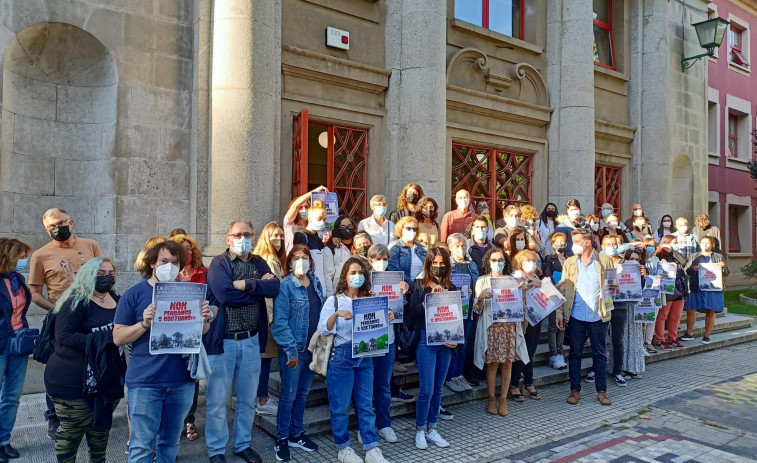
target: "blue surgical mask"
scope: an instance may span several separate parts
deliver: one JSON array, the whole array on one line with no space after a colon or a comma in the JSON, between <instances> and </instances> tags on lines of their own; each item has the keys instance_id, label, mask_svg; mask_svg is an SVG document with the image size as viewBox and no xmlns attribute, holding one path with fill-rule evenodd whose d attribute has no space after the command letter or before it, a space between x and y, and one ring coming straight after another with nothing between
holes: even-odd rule
<instances>
[{"instance_id":1,"label":"blue surgical mask","mask_svg":"<svg viewBox=\"0 0 757 463\"><path fill-rule=\"evenodd\" d=\"M232 249L236 254L243 256L247 254L251 251L252 247L252 238L241 237L241 238L233 240L233 244Z\"/></svg>"},{"instance_id":2,"label":"blue surgical mask","mask_svg":"<svg viewBox=\"0 0 757 463\"><path fill-rule=\"evenodd\" d=\"M616 247L609 247L604 249L606 255L611 256L616 256L618 251L618 248Z\"/></svg>"},{"instance_id":3,"label":"blue surgical mask","mask_svg":"<svg viewBox=\"0 0 757 463\"><path fill-rule=\"evenodd\" d=\"M358 289L358 288L362 287L365 282L365 276L361 274L356 274L354 275L350 275L348 279L348 284L353 288Z\"/></svg>"},{"instance_id":4,"label":"blue surgical mask","mask_svg":"<svg viewBox=\"0 0 757 463\"><path fill-rule=\"evenodd\" d=\"M379 217L384 217L387 211L387 207L385 206L376 206L374 210L375 215Z\"/></svg>"},{"instance_id":5,"label":"blue surgical mask","mask_svg":"<svg viewBox=\"0 0 757 463\"><path fill-rule=\"evenodd\" d=\"M15 272L20 272L26 267L28 262L28 258L24 258L22 259L18 259L17 263L14 269Z\"/></svg>"},{"instance_id":6,"label":"blue surgical mask","mask_svg":"<svg viewBox=\"0 0 757 463\"><path fill-rule=\"evenodd\" d=\"M605 217L609 216L612 212L611 210L607 209L602 209L602 211L601 212L603 217Z\"/></svg>"},{"instance_id":7,"label":"blue surgical mask","mask_svg":"<svg viewBox=\"0 0 757 463\"><path fill-rule=\"evenodd\" d=\"M674 251L678 251L680 250L680 246L677 244L673 245L672 247Z\"/></svg>"},{"instance_id":8,"label":"blue surgical mask","mask_svg":"<svg viewBox=\"0 0 757 463\"><path fill-rule=\"evenodd\" d=\"M323 231L326 229L326 225L325 221L314 221L309 223L311 224L311 225L314 230L319 231Z\"/></svg>"},{"instance_id":9,"label":"blue surgical mask","mask_svg":"<svg viewBox=\"0 0 757 463\"><path fill-rule=\"evenodd\" d=\"M654 253L656 249L654 246L647 246L646 248L647 254L651 254L650 255Z\"/></svg>"},{"instance_id":10,"label":"blue surgical mask","mask_svg":"<svg viewBox=\"0 0 757 463\"><path fill-rule=\"evenodd\" d=\"M498 262L491 264L492 266L492 270L496 272L497 273L502 273L504 269L504 262Z\"/></svg>"},{"instance_id":11,"label":"blue surgical mask","mask_svg":"<svg viewBox=\"0 0 757 463\"><path fill-rule=\"evenodd\" d=\"M483 229L479 229L474 229L474 239L478 240L482 240L484 239L486 235L486 231Z\"/></svg>"},{"instance_id":12,"label":"blue surgical mask","mask_svg":"<svg viewBox=\"0 0 757 463\"><path fill-rule=\"evenodd\" d=\"M300 220L307 220L308 216L308 211L307 209L303 209L298 212Z\"/></svg>"}]
</instances>

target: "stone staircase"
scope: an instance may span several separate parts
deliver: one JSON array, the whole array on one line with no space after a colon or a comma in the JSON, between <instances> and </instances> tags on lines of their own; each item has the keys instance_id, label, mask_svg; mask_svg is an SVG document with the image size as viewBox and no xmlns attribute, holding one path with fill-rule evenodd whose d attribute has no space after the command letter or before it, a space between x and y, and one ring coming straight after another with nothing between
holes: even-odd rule
<instances>
[{"instance_id":1,"label":"stone staircase","mask_svg":"<svg viewBox=\"0 0 757 463\"><path fill-rule=\"evenodd\" d=\"M704 314L698 314L694 330L695 341L683 342L684 348L659 352L646 358L647 363L654 362L720 348L739 343L757 340L757 327L753 327L753 317L730 314L725 311L717 317L710 344L701 344L700 339L704 331ZM311 434L330 431L328 400L325 379L317 375L313 383L307 402L305 417L305 429ZM546 342L546 332L543 332L534 360L534 377L536 387L565 381L569 379L567 370L558 371L548 367L548 348ZM446 407L487 397L486 383L482 383L471 391L460 393L453 393L445 387L443 391L442 404ZM408 371L401 374L395 373L395 380L405 392L417 396L419 382L417 368L414 364L406 364ZM392 402L391 413L392 417L413 414L415 410L415 403ZM276 417L266 416L257 416L256 423L267 432L275 436L276 426ZM278 372L271 372L269 384L270 393L278 397L281 389L281 380ZM586 345L583 352L582 369L582 377L591 366L590 347ZM354 426L356 422L354 411L350 406L350 425ZM685 322L679 332L679 336L685 332ZM565 350L566 360L569 350L566 345Z\"/></svg>"}]
</instances>

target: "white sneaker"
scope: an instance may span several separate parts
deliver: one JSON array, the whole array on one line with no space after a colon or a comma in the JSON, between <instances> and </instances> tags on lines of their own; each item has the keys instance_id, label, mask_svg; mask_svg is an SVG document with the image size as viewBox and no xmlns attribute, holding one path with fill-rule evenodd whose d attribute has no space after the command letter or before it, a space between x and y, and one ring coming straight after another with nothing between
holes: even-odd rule
<instances>
[{"instance_id":1,"label":"white sneaker","mask_svg":"<svg viewBox=\"0 0 757 463\"><path fill-rule=\"evenodd\" d=\"M473 388L462 375L457 377L457 382L466 390L472 390Z\"/></svg>"},{"instance_id":2,"label":"white sneaker","mask_svg":"<svg viewBox=\"0 0 757 463\"><path fill-rule=\"evenodd\" d=\"M559 370L559 363L557 354L550 356L549 361L549 367Z\"/></svg>"},{"instance_id":3,"label":"white sneaker","mask_svg":"<svg viewBox=\"0 0 757 463\"><path fill-rule=\"evenodd\" d=\"M417 430L415 438L415 444L416 448L421 449L427 449L428 447L427 441L426 438L426 432L423 430Z\"/></svg>"},{"instance_id":4,"label":"white sneaker","mask_svg":"<svg viewBox=\"0 0 757 463\"><path fill-rule=\"evenodd\" d=\"M563 370L568 368L568 365L563 355L561 354L557 354L558 360L558 369Z\"/></svg>"},{"instance_id":5,"label":"white sneaker","mask_svg":"<svg viewBox=\"0 0 757 463\"><path fill-rule=\"evenodd\" d=\"M455 380L458 378L453 378L448 381L445 384L447 388L456 393L462 393L465 389L465 388Z\"/></svg>"},{"instance_id":6,"label":"white sneaker","mask_svg":"<svg viewBox=\"0 0 757 463\"><path fill-rule=\"evenodd\" d=\"M363 459L359 457L351 447L346 447L338 451L338 461L342 463L364 463Z\"/></svg>"},{"instance_id":7,"label":"white sneaker","mask_svg":"<svg viewBox=\"0 0 757 463\"><path fill-rule=\"evenodd\" d=\"M425 433L426 440L430 441L436 445L441 448L445 448L450 446L449 442L442 438L436 429L434 429L429 432Z\"/></svg>"},{"instance_id":8,"label":"white sneaker","mask_svg":"<svg viewBox=\"0 0 757 463\"><path fill-rule=\"evenodd\" d=\"M255 411L256 409L256 414L261 415L276 416L278 409L278 403L273 397L269 397L265 405L260 405L256 400L256 404Z\"/></svg>"},{"instance_id":9,"label":"white sneaker","mask_svg":"<svg viewBox=\"0 0 757 463\"><path fill-rule=\"evenodd\" d=\"M385 427L377 431L378 436L382 438L386 441L390 443L397 443L398 439L394 431L391 427Z\"/></svg>"},{"instance_id":10,"label":"white sneaker","mask_svg":"<svg viewBox=\"0 0 757 463\"><path fill-rule=\"evenodd\" d=\"M390 463L383 455L381 451L378 447L374 447L373 449L369 450L366 454L365 463Z\"/></svg>"}]
</instances>

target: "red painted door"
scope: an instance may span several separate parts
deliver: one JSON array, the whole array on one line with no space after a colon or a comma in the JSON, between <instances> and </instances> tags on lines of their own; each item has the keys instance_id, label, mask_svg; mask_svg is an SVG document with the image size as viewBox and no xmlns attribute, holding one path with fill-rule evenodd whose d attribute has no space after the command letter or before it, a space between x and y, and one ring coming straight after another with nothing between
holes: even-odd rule
<instances>
[{"instance_id":1,"label":"red painted door","mask_svg":"<svg viewBox=\"0 0 757 463\"><path fill-rule=\"evenodd\" d=\"M368 130L336 126L328 126L328 138L329 142L327 164L327 170L328 182L327 187L331 191L336 192L339 199L340 213L350 216L355 220L359 220L367 216L367 172L368 150Z\"/></svg>"},{"instance_id":2,"label":"red painted door","mask_svg":"<svg viewBox=\"0 0 757 463\"><path fill-rule=\"evenodd\" d=\"M304 109L293 119L292 147L293 151L292 156L293 161L292 180L292 198L296 198L308 191L308 110Z\"/></svg>"},{"instance_id":3,"label":"red painted door","mask_svg":"<svg viewBox=\"0 0 757 463\"><path fill-rule=\"evenodd\" d=\"M595 213L601 213L601 205L605 203L611 204L615 211L620 211L621 203L622 171L621 167L616 167L601 165L595 165Z\"/></svg>"}]
</instances>

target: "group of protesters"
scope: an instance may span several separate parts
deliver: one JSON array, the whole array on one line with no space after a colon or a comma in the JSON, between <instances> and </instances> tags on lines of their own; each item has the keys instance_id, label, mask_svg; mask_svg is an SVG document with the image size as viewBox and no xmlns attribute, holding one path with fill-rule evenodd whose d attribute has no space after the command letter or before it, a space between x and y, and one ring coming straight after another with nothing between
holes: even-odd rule
<instances>
[{"instance_id":1,"label":"group of protesters","mask_svg":"<svg viewBox=\"0 0 757 463\"><path fill-rule=\"evenodd\" d=\"M294 199L281 222L266 223L258 232L249 220L233 221L226 230L226 250L205 266L199 243L182 228L149 239L133 264L141 279L121 294L114 290L118 275L114 260L104 256L97 242L74 235L74 219L58 207L45 212L41 221L51 241L36 251L15 238L0 238L0 318L0 383L0 463L20 457L10 441L32 347L25 341L32 332L26 317L31 302L49 312L33 349L35 358L44 362L48 428L58 462L74 462L82 439L86 436L91 462L104 462L115 407L126 398L129 429L129 462L175 463L182 437L197 441L199 434L195 421L201 379L207 379L204 438L210 463L223 463L230 438L234 455L249 463L262 461L251 438L255 414L276 416L275 456L278 461L290 461L293 449L313 453L319 446L305 434L304 413L315 374L325 375L332 432L340 463L386 463L378 442L397 443L390 410L393 401L415 402L415 448L451 446L438 430L438 421L454 419L442 405L443 389L462 394L486 382L489 414L508 416L508 403L541 399L534 380L534 359L543 330L547 334L549 367L570 372L569 404L579 404L582 381L594 383L599 404L612 405L607 393L608 377L620 388L645 373L645 357L692 341L697 311L706 313L702 343L709 343L716 315L723 310L723 291L702 291L696 276L702 264L717 264L727 276L719 230L704 213L697 215L691 228L687 218L664 215L653 225L640 204L634 204L627 221L609 204L602 204L597 213L582 210L579 200L569 199L563 209L549 202L540 213L530 204L499 206L507 201L472 200L468 190L455 191L455 208L443 214L438 202L415 183L404 186L393 213L384 194L371 197L368 217L329 216L326 205L311 193L329 193L323 186ZM199 354L151 354L150 330L157 317L153 294L156 283L189 282L207 284L206 300L201 304L202 344ZM371 275L384 271L402 272L403 322L389 325L388 354L370 357L352 357L352 304L355 299L372 296ZM662 278L659 264L675 264L675 289L664 295L654 323L637 323L632 302L606 301L605 272L635 261L646 281ZM540 323L494 321L492 279L513 276L524 293L549 282L560 290L566 301ZM461 290L452 283L452 273L470 275L469 308L463 318L464 342L428 344L424 300L429 293ZM402 390L393 376L405 373L409 363L417 364L419 383L417 397ZM353 449L349 429L350 403L354 406L363 458ZM268 394L268 382L275 359L282 381L278 400ZM232 437L227 423L227 403L233 385L236 395ZM582 377L581 361L587 339L591 346L592 368ZM676 335L685 310L685 336ZM37 356L48 340L50 355Z\"/></svg>"}]
</instances>

